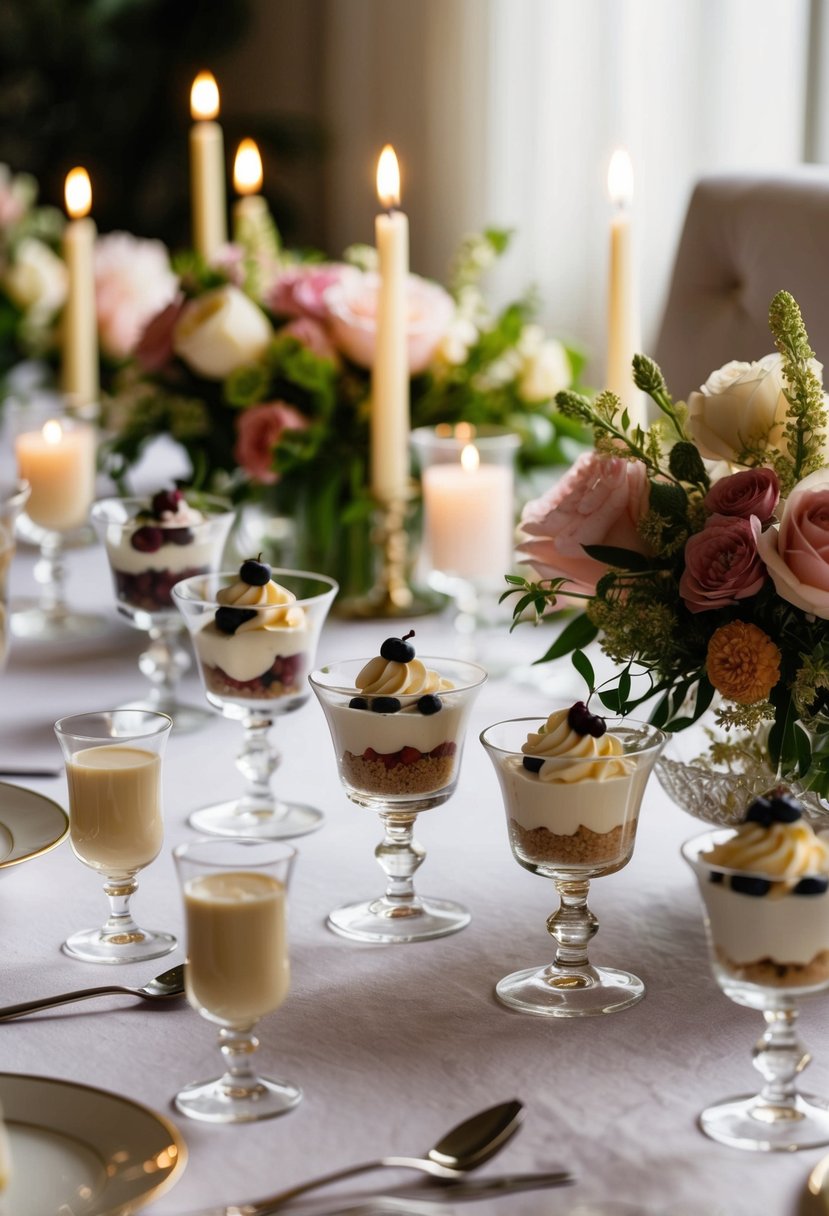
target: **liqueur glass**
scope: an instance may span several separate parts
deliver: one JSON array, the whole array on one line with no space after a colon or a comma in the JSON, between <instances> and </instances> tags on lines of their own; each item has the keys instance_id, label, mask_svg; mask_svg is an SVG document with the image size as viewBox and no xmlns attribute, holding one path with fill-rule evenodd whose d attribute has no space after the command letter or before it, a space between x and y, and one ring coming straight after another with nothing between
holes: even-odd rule
<instances>
[{"instance_id":1,"label":"liqueur glass","mask_svg":"<svg viewBox=\"0 0 829 1216\"><path fill-rule=\"evenodd\" d=\"M384 895L338 908L327 916L328 927L344 937L367 942L400 943L441 937L464 928L471 921L469 911L459 903L416 895L412 878L426 856L423 848L412 839L417 813L442 805L450 798L457 784L467 719L474 700L487 677L481 666L456 660L421 656L422 662L452 683L453 688L431 694L440 707L427 714L418 709L421 694L398 697L399 711L387 714L349 705L356 692L355 681L368 659L334 663L312 673L309 679L325 713L335 751L340 779L351 802L379 813L385 834L374 853L388 881Z\"/></svg>"},{"instance_id":2,"label":"liqueur glass","mask_svg":"<svg viewBox=\"0 0 829 1216\"><path fill-rule=\"evenodd\" d=\"M118 611L132 626L148 634L150 645L138 658L139 669L152 685L147 697L124 707L152 710L170 715L177 733L196 729L214 717L209 709L180 702L177 685L192 663L188 647L183 643L186 631L171 596L172 585L185 578L214 571L221 565L222 554L235 514L225 500L199 496L198 507L204 519L184 526L153 521L142 525L136 518L147 511L150 502L145 498L111 498L99 500L92 506L91 519L100 540L104 543L112 577ZM152 534L146 548L142 536Z\"/></svg>"},{"instance_id":3,"label":"liqueur glass","mask_svg":"<svg viewBox=\"0 0 829 1216\"><path fill-rule=\"evenodd\" d=\"M799 999L826 991L829 986L829 883L826 874L801 877L792 884L759 872L738 872L705 860L704 854L734 835L733 829L717 829L686 842L681 853L695 873L704 906L706 933L714 976L720 988L733 1002L761 1013L766 1025L753 1050L753 1064L764 1081L759 1093L728 1099L706 1108L699 1117L700 1128L708 1137L736 1148L758 1151L795 1151L829 1144L829 1099L799 1093L796 1080L811 1058L796 1034Z\"/></svg>"},{"instance_id":4,"label":"liqueur glass","mask_svg":"<svg viewBox=\"0 0 829 1216\"><path fill-rule=\"evenodd\" d=\"M148 960L168 954L178 944L171 934L140 928L133 919L129 901L137 889L136 874L156 858L162 846L161 763L172 722L166 714L138 710L119 709L70 716L57 721L54 728L65 760L69 794L70 843L78 859L103 877L111 913L102 928L73 933L61 946L66 955L88 962L115 964Z\"/></svg>"},{"instance_id":5,"label":"liqueur glass","mask_svg":"<svg viewBox=\"0 0 829 1216\"><path fill-rule=\"evenodd\" d=\"M11 487L0 489L0 671L5 666L9 645L9 636L8 591L10 566L15 552L15 524L28 499L30 488L26 481L18 481Z\"/></svg>"},{"instance_id":6,"label":"liqueur glass","mask_svg":"<svg viewBox=\"0 0 829 1216\"><path fill-rule=\"evenodd\" d=\"M572 756L545 757L545 780L524 766L523 742L542 725L537 717L503 721L485 729L480 738L494 766L501 789L513 855L522 868L553 880L561 905L547 920L547 929L558 945L553 963L521 970L502 978L496 986L496 997L512 1009L545 1017L575 1017L616 1012L638 1002L646 993L643 981L627 971L590 964L587 947L598 930L598 921L587 904L590 880L619 871L629 861L633 851L641 801L649 775L666 737L653 726L625 719L606 718L607 730L622 743L622 755L591 757L589 763ZM583 774L574 779L574 762Z\"/></svg>"},{"instance_id":7,"label":"liqueur glass","mask_svg":"<svg viewBox=\"0 0 829 1216\"><path fill-rule=\"evenodd\" d=\"M281 842L238 839L210 839L179 846L173 851L184 901L187 943L185 986L188 1003L206 1019L219 1027L219 1046L225 1071L217 1078L188 1085L176 1094L175 1107L190 1118L215 1123L249 1122L281 1115L299 1103L303 1091L293 1083L262 1078L254 1071L253 1054L259 1043L253 1031L260 1018L282 1006L289 990L290 972L286 919L287 891L297 851Z\"/></svg>"},{"instance_id":8,"label":"liqueur glass","mask_svg":"<svg viewBox=\"0 0 829 1216\"><path fill-rule=\"evenodd\" d=\"M242 796L193 811L188 822L199 831L209 834L275 839L303 835L321 826L324 814L314 807L278 800L270 784L281 758L268 735L277 717L298 710L311 696L306 676L313 665L320 632L338 587L335 581L321 574L277 568L271 571L272 579L296 597L293 607L299 623L291 627L272 623L276 605L244 608L248 621L231 636L216 627L217 612L224 607L216 598L219 591L238 583L239 573L222 573L185 579L173 588L173 598L190 631L207 700L227 717L242 721L245 741L235 763L247 782Z\"/></svg>"}]
</instances>

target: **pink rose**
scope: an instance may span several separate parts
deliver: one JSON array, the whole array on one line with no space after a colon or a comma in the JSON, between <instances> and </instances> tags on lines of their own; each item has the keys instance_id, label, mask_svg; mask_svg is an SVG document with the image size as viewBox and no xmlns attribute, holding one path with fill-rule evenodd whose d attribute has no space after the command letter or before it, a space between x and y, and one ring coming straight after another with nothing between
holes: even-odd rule
<instances>
[{"instance_id":1,"label":"pink rose","mask_svg":"<svg viewBox=\"0 0 829 1216\"><path fill-rule=\"evenodd\" d=\"M116 358L124 358L133 352L147 323L176 296L179 281L171 268L166 248L160 241L139 239L125 232L114 232L97 238L95 250L95 285L99 335L103 351Z\"/></svg>"},{"instance_id":2,"label":"pink rose","mask_svg":"<svg viewBox=\"0 0 829 1216\"><path fill-rule=\"evenodd\" d=\"M309 317L297 317L279 330L276 336L292 336L318 358L325 359L338 363L339 357L324 327L316 321Z\"/></svg>"},{"instance_id":3,"label":"pink rose","mask_svg":"<svg viewBox=\"0 0 829 1216\"><path fill-rule=\"evenodd\" d=\"M523 512L520 527L524 537L517 548L541 578L567 577L571 589L582 595L594 595L597 580L607 572L607 566L584 552L584 546L599 545L630 550L642 554L651 552L636 527L648 509L649 487L645 467L640 463L589 452L581 455L560 481L541 497L527 504Z\"/></svg>"},{"instance_id":4,"label":"pink rose","mask_svg":"<svg viewBox=\"0 0 829 1216\"><path fill-rule=\"evenodd\" d=\"M376 339L379 274L350 269L326 291L325 300L329 310L331 334L336 345L350 360L364 368L371 368L374 362ZM407 356L410 375L418 374L427 368L455 316L455 306L451 296L439 285L410 274L407 281Z\"/></svg>"},{"instance_id":5,"label":"pink rose","mask_svg":"<svg viewBox=\"0 0 829 1216\"><path fill-rule=\"evenodd\" d=\"M757 546L780 597L796 607L821 619L829 620L829 468L823 468L803 479L789 494L777 529L771 528L761 533L757 523Z\"/></svg>"},{"instance_id":6,"label":"pink rose","mask_svg":"<svg viewBox=\"0 0 829 1216\"><path fill-rule=\"evenodd\" d=\"M773 515L779 499L779 480L774 470L767 468L754 468L741 471L721 478L713 484L704 500L705 504L713 514L735 516L748 519L753 515L758 517L762 523L767 523Z\"/></svg>"},{"instance_id":7,"label":"pink rose","mask_svg":"<svg viewBox=\"0 0 829 1216\"><path fill-rule=\"evenodd\" d=\"M152 373L161 371L173 358L173 338L175 327L186 301L184 294L179 294L174 300L152 318L145 327L134 352L136 360L145 372Z\"/></svg>"},{"instance_id":8,"label":"pink rose","mask_svg":"<svg viewBox=\"0 0 829 1216\"><path fill-rule=\"evenodd\" d=\"M285 431L301 431L307 429L308 422L304 415L285 402L278 401L250 407L242 412L237 421L237 440L234 450L234 460L250 478L263 484L275 484L279 476L272 467L273 455Z\"/></svg>"},{"instance_id":9,"label":"pink rose","mask_svg":"<svg viewBox=\"0 0 829 1216\"><path fill-rule=\"evenodd\" d=\"M751 520L734 516L712 515L707 521L703 530L691 536L685 545L685 567L679 583L679 591L689 611L696 613L732 606L740 600L756 594L765 582L766 571L758 555L754 531Z\"/></svg>"},{"instance_id":10,"label":"pink rose","mask_svg":"<svg viewBox=\"0 0 829 1216\"><path fill-rule=\"evenodd\" d=\"M266 305L276 315L293 317L306 316L324 322L328 316L326 293L329 288L338 283L344 273L348 273L348 267L338 263L324 263L293 267L279 275L269 292Z\"/></svg>"}]
</instances>

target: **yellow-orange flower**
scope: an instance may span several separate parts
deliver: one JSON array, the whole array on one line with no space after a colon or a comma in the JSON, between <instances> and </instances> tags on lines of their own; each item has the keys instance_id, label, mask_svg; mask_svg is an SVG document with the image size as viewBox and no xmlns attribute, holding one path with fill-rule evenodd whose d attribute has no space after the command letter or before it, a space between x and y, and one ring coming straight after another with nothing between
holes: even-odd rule
<instances>
[{"instance_id":1,"label":"yellow-orange flower","mask_svg":"<svg viewBox=\"0 0 829 1216\"><path fill-rule=\"evenodd\" d=\"M756 625L736 620L717 629L709 641L707 656L707 669L708 677L715 689L728 699L747 705L766 699L779 678L781 654L776 644Z\"/></svg>"}]
</instances>

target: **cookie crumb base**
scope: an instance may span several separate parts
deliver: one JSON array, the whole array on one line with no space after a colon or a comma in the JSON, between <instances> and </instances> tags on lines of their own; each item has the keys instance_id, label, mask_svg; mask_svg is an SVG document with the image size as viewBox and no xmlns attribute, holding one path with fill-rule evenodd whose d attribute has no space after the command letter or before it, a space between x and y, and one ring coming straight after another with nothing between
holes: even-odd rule
<instances>
[{"instance_id":1,"label":"cookie crumb base","mask_svg":"<svg viewBox=\"0 0 829 1216\"><path fill-rule=\"evenodd\" d=\"M544 827L526 829L514 819L510 819L509 827L512 844L521 857L531 862L545 864L555 863L563 865L588 865L614 863L624 860L633 849L637 824L637 819L632 819L604 833L598 833L580 824L575 834L559 835Z\"/></svg>"},{"instance_id":2,"label":"cookie crumb base","mask_svg":"<svg viewBox=\"0 0 829 1216\"><path fill-rule=\"evenodd\" d=\"M382 756L371 749L359 757L348 751L344 752L341 762L343 775L348 783L356 789L369 794L404 796L411 794L426 794L443 790L454 781L456 766L456 747L454 743L445 743L427 753L418 753L419 758L407 762L403 759L393 760L411 749L402 749L401 753Z\"/></svg>"},{"instance_id":3,"label":"cookie crumb base","mask_svg":"<svg viewBox=\"0 0 829 1216\"><path fill-rule=\"evenodd\" d=\"M824 984L829 980L829 950L820 951L813 959L806 963L780 962L768 957L745 963L737 963L726 954L720 947L716 947L716 955L718 963L728 974L736 980L764 987L784 988L809 988Z\"/></svg>"}]
</instances>

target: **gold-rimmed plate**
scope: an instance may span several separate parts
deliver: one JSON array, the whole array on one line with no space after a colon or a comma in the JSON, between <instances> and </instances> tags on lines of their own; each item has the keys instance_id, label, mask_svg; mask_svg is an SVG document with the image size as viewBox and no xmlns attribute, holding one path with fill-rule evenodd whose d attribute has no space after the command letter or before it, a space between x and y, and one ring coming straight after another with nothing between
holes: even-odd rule
<instances>
[{"instance_id":1,"label":"gold-rimmed plate","mask_svg":"<svg viewBox=\"0 0 829 1216\"><path fill-rule=\"evenodd\" d=\"M183 1139L172 1123L152 1110L119 1095L77 1083L39 1076L0 1073L0 1099L10 1143L11 1177L7 1191L2 1196L2 1211L19 1216L122 1216L139 1210L173 1185L185 1168L187 1152Z\"/></svg>"},{"instance_id":2,"label":"gold-rimmed plate","mask_svg":"<svg viewBox=\"0 0 829 1216\"><path fill-rule=\"evenodd\" d=\"M35 791L0 781L0 869L14 865L44 854L61 843L68 836L69 822L66 812L53 800Z\"/></svg>"}]
</instances>

